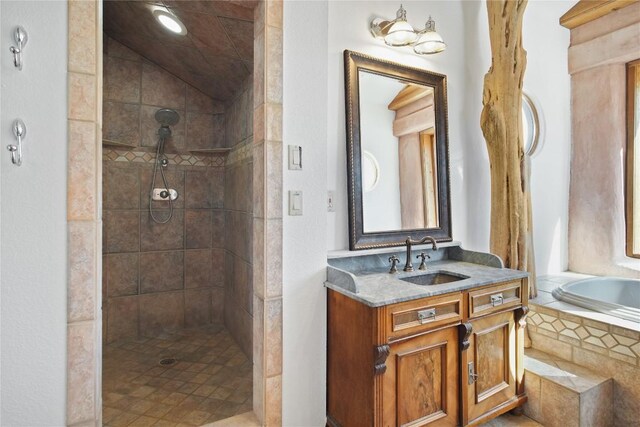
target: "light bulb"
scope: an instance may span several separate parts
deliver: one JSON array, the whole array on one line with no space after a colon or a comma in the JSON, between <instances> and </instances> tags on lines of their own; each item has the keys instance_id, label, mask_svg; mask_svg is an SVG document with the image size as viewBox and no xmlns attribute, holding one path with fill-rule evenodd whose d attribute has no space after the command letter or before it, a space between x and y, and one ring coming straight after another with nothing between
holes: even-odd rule
<instances>
[{"instance_id":1,"label":"light bulb","mask_svg":"<svg viewBox=\"0 0 640 427\"><path fill-rule=\"evenodd\" d=\"M446 45L443 41L442 37L435 31L435 22L429 17L424 30L419 33L419 36L413 47L415 53L420 54L433 54L441 52L446 49Z\"/></svg>"},{"instance_id":2,"label":"light bulb","mask_svg":"<svg viewBox=\"0 0 640 427\"><path fill-rule=\"evenodd\" d=\"M163 27L167 29L173 33L180 35L186 35L187 33L186 27L184 25L179 19L172 14L164 10L157 9L152 12L158 21Z\"/></svg>"},{"instance_id":3,"label":"light bulb","mask_svg":"<svg viewBox=\"0 0 640 427\"><path fill-rule=\"evenodd\" d=\"M401 5L396 15L396 19L390 23L386 30L386 34L384 40L387 45L397 47L409 45L416 40L417 36L412 26L407 22L406 15L406 10Z\"/></svg>"}]
</instances>

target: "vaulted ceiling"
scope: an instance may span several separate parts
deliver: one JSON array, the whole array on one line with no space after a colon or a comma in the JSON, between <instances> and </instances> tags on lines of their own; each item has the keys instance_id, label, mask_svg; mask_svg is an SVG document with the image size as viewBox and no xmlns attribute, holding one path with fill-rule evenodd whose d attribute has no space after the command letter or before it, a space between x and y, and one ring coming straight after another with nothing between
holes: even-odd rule
<instances>
[{"instance_id":1,"label":"vaulted ceiling","mask_svg":"<svg viewBox=\"0 0 640 427\"><path fill-rule=\"evenodd\" d=\"M253 69L253 11L258 0L172 0L138 1L109 0L104 2L104 29L109 36L140 54L215 99L224 102L230 99ZM157 8L168 10L181 20L187 29L187 34L183 36L172 33L161 26L152 13Z\"/></svg>"}]
</instances>

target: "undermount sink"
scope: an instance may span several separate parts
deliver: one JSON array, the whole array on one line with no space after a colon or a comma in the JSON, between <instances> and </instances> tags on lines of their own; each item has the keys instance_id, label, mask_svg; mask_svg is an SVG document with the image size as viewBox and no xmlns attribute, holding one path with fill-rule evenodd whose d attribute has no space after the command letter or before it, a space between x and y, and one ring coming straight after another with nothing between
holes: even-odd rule
<instances>
[{"instance_id":1,"label":"undermount sink","mask_svg":"<svg viewBox=\"0 0 640 427\"><path fill-rule=\"evenodd\" d=\"M412 283L418 285L435 285L448 283L463 280L468 278L468 276L454 274L442 272L435 272L421 275L402 278L400 280Z\"/></svg>"}]
</instances>

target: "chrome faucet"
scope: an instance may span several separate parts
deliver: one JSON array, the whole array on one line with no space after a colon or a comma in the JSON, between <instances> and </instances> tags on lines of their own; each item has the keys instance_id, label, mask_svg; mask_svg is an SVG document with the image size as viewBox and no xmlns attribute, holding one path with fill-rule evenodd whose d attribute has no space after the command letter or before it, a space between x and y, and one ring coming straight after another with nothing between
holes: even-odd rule
<instances>
[{"instance_id":1,"label":"chrome faucet","mask_svg":"<svg viewBox=\"0 0 640 427\"><path fill-rule=\"evenodd\" d=\"M435 251L437 250L437 244L435 239L431 236L427 236L422 239L417 241L411 240L410 236L405 241L407 249L406 260L405 266L403 270L406 272L410 272L414 271L411 259L412 245L415 244L421 244L427 242L425 241L430 241L432 244L432 250Z\"/></svg>"}]
</instances>

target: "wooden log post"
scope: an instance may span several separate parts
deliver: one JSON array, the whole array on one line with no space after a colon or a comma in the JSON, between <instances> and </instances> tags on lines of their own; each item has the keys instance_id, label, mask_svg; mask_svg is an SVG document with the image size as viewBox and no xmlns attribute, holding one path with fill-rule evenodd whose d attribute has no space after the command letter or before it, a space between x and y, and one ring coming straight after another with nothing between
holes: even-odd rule
<instances>
[{"instance_id":1,"label":"wooden log post","mask_svg":"<svg viewBox=\"0 0 640 427\"><path fill-rule=\"evenodd\" d=\"M522 22L527 0L487 0L487 6L492 57L491 66L484 79L483 106L481 117L481 126L488 150L491 172L491 220L490 241L491 251L502 258L506 267L527 271L531 274L530 283L530 296L537 296L532 235L531 202L529 183L529 164L524 153L522 119L521 115L523 78L526 66L526 52L522 46Z\"/></svg>"}]
</instances>

